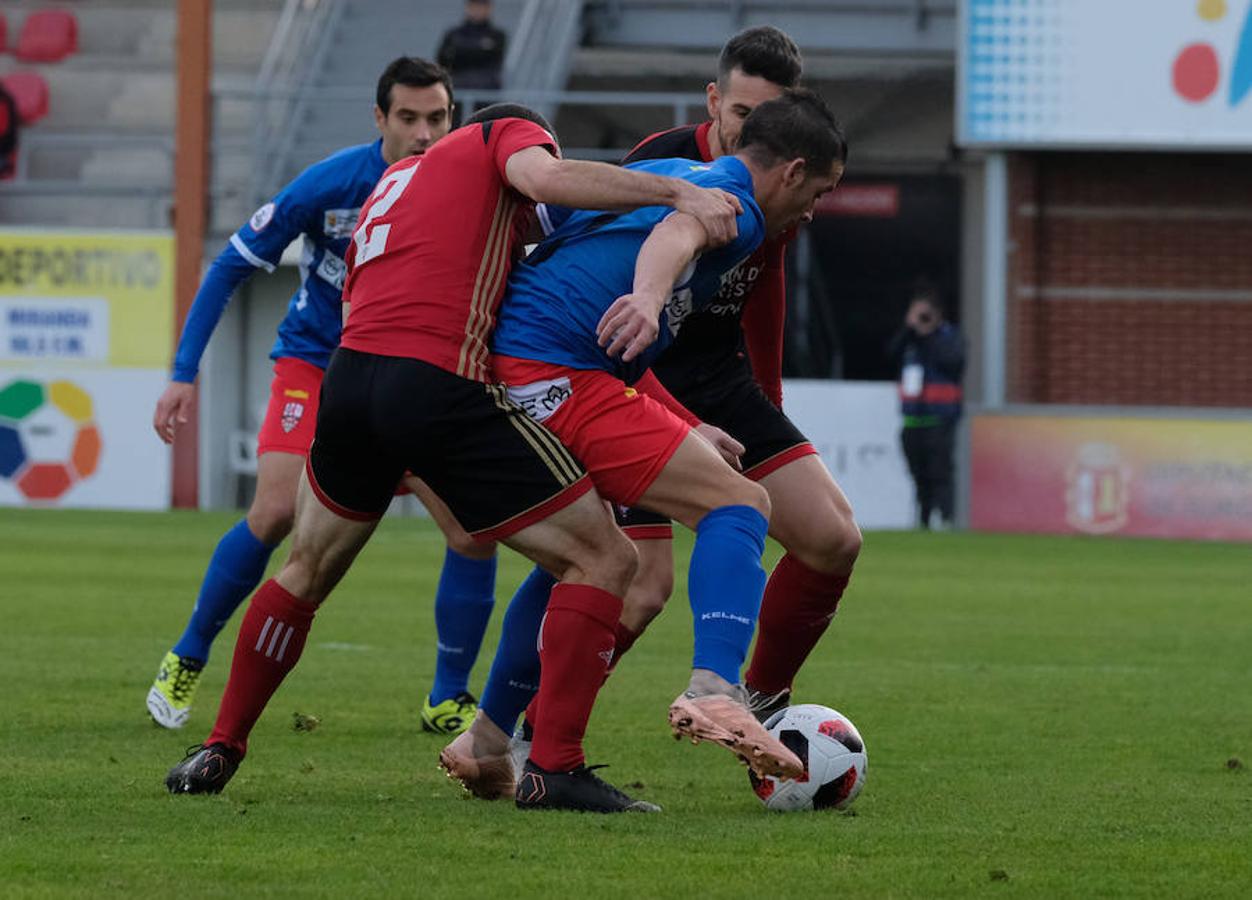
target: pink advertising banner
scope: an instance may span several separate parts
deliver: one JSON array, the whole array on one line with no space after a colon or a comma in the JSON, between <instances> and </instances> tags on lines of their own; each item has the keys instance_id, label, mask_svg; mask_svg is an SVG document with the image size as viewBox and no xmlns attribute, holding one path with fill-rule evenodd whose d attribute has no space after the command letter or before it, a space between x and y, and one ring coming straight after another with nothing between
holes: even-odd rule
<instances>
[{"instance_id":1,"label":"pink advertising banner","mask_svg":"<svg viewBox=\"0 0 1252 900\"><path fill-rule=\"evenodd\" d=\"M971 488L970 527L981 531L1108 534L1252 542L1252 421L1138 418L1093 418L1004 415L976 415L971 422Z\"/></svg>"}]
</instances>

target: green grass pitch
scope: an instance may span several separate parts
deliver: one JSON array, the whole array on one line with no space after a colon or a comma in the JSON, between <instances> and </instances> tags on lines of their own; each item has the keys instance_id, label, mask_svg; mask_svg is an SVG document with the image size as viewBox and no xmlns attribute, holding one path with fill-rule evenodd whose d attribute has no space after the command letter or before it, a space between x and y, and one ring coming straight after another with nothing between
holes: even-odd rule
<instances>
[{"instance_id":1,"label":"green grass pitch","mask_svg":"<svg viewBox=\"0 0 1252 900\"><path fill-rule=\"evenodd\" d=\"M832 628L798 680L797 699L835 706L855 720L867 742L870 781L850 813L770 814L750 792L744 770L721 748L674 743L665 726L665 706L686 682L691 630L681 569L672 605L625 660L602 694L587 737L589 762L611 763L606 777L665 807L663 815L606 817L518 812L509 804L469 800L435 768L441 738L420 733L416 714L433 666L432 594L442 555L442 539L425 520L388 519L318 619L301 665L278 694L254 735L249 758L221 797L169 797L161 784L165 771L207 733L225 680L238 616L219 640L190 727L177 734L148 723L142 700L161 656L179 634L212 546L234 517L215 514L132 514L2 510L0 531L0 896L345 896L650 898L655 897L1244 897L1252 895L1252 609L1252 553L1247 546L980 535L869 534L851 589ZM527 567L506 551L497 587L502 606ZM321 718L312 733L291 728L296 711ZM675 550L684 567L691 543L684 534ZM472 685L479 689L490 658L483 654Z\"/></svg>"}]
</instances>

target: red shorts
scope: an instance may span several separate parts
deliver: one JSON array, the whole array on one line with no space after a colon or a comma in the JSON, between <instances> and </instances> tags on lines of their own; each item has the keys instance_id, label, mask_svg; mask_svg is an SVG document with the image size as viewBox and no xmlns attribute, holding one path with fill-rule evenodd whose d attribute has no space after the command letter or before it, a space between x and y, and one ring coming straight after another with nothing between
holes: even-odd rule
<instances>
[{"instance_id":1,"label":"red shorts","mask_svg":"<svg viewBox=\"0 0 1252 900\"><path fill-rule=\"evenodd\" d=\"M499 356L492 358L495 375L506 385L509 398L552 432L584 464L601 496L618 504L633 505L656 478L690 431L690 426L657 401L632 389L619 379L601 370L579 370L555 364Z\"/></svg>"},{"instance_id":2,"label":"red shorts","mask_svg":"<svg viewBox=\"0 0 1252 900\"><path fill-rule=\"evenodd\" d=\"M268 407L258 435L258 456L270 452L284 452L306 456L315 434L320 389L324 370L301 359L286 357L276 360Z\"/></svg>"},{"instance_id":3,"label":"red shorts","mask_svg":"<svg viewBox=\"0 0 1252 900\"><path fill-rule=\"evenodd\" d=\"M323 370L301 359L286 356L275 361L270 400L258 436L257 457L268 452L284 452L307 456L315 431ZM411 493L407 485L401 480L393 491L397 497Z\"/></svg>"}]
</instances>

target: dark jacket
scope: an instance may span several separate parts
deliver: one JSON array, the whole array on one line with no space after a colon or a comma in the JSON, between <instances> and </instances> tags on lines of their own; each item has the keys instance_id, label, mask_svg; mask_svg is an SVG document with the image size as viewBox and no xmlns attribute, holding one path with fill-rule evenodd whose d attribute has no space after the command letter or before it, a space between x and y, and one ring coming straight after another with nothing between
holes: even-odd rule
<instances>
[{"instance_id":1,"label":"dark jacket","mask_svg":"<svg viewBox=\"0 0 1252 900\"><path fill-rule=\"evenodd\" d=\"M960 417L962 404L961 382L965 365L965 341L959 330L952 323L945 322L928 335L921 336L907 326L902 327L888 343L888 354L899 364L901 404L906 426L935 424Z\"/></svg>"},{"instance_id":2,"label":"dark jacket","mask_svg":"<svg viewBox=\"0 0 1252 900\"><path fill-rule=\"evenodd\" d=\"M452 72L455 88L468 88L498 89L501 85L501 75L507 40L505 32L495 27L489 22L478 23L467 20L445 33L437 53L437 62Z\"/></svg>"}]
</instances>

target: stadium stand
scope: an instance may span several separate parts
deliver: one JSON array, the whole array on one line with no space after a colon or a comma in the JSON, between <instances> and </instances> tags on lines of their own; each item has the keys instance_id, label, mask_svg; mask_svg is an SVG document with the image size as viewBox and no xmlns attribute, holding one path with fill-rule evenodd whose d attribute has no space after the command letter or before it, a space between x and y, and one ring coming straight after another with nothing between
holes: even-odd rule
<instances>
[{"instance_id":1,"label":"stadium stand","mask_svg":"<svg viewBox=\"0 0 1252 900\"><path fill-rule=\"evenodd\" d=\"M51 226L164 228L170 224L176 87L174 72L177 5L163 0L75 0L76 52L55 61L26 65L47 83L48 110L38 124L23 131L18 163L18 177L0 187L0 221ZM214 103L215 142L212 154L215 198L214 209L235 226L247 203L252 154L253 104L243 91L254 83L284 0L216 0L213 38L215 94L230 93ZM46 0L19 0L5 5L10 33L15 35L50 5ZM0 56L0 78L13 72L15 56Z\"/></svg>"},{"instance_id":2,"label":"stadium stand","mask_svg":"<svg viewBox=\"0 0 1252 900\"><path fill-rule=\"evenodd\" d=\"M7 29L7 17L1 9L0 12L0 52L4 52L8 50Z\"/></svg>"},{"instance_id":3,"label":"stadium stand","mask_svg":"<svg viewBox=\"0 0 1252 900\"><path fill-rule=\"evenodd\" d=\"M27 15L20 32L14 50L18 59L24 62L57 62L76 52L78 48L78 25L74 13L64 10L40 10Z\"/></svg>"},{"instance_id":4,"label":"stadium stand","mask_svg":"<svg viewBox=\"0 0 1252 900\"><path fill-rule=\"evenodd\" d=\"M6 89L14 99L21 123L27 126L35 124L49 113L49 90L47 82L37 71L19 70L10 73L1 79Z\"/></svg>"}]
</instances>

